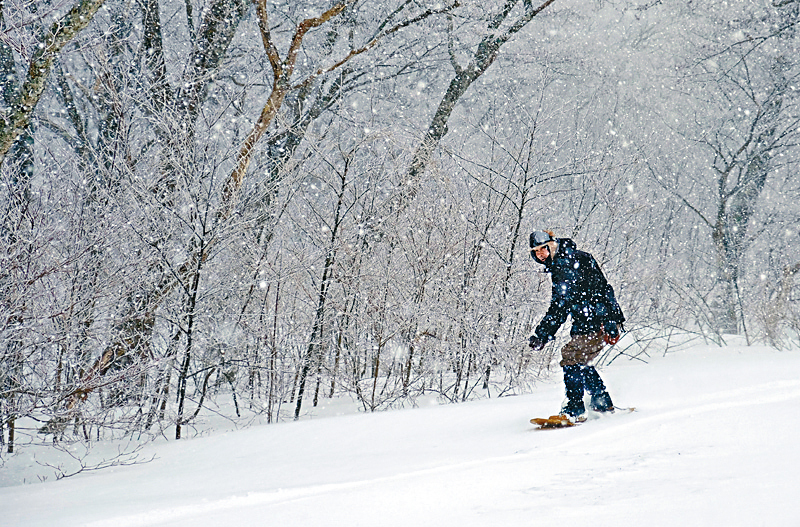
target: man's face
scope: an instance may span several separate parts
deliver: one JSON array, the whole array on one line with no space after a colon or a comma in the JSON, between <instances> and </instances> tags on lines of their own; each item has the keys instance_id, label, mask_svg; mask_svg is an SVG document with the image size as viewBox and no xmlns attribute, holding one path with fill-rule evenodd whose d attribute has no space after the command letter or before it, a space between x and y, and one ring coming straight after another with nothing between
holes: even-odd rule
<instances>
[{"instance_id":1,"label":"man's face","mask_svg":"<svg viewBox=\"0 0 800 527\"><path fill-rule=\"evenodd\" d=\"M542 245L534 248L534 253L537 259L541 261L545 261L549 257L550 253L549 249L547 245Z\"/></svg>"}]
</instances>

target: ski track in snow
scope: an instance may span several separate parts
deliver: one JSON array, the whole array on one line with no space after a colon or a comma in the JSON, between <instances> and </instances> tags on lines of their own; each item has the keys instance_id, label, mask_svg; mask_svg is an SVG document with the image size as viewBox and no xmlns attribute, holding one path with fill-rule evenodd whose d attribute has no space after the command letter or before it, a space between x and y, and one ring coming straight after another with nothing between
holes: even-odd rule
<instances>
[{"instance_id":1,"label":"ski track in snow","mask_svg":"<svg viewBox=\"0 0 800 527\"><path fill-rule=\"evenodd\" d=\"M367 489L376 485L430 476L504 462L518 461L519 455L514 455L468 462L443 465L438 467L397 474L392 476L343 483L318 485L289 489L280 489L270 492L255 492L242 496L232 496L210 502L156 510L137 515L120 517L89 523L86 527L98 527L107 526L130 527L146 525L153 525L182 518L205 515L212 512L223 512L227 510L262 505L279 505L311 499L326 494L342 493L360 489Z\"/></svg>"}]
</instances>

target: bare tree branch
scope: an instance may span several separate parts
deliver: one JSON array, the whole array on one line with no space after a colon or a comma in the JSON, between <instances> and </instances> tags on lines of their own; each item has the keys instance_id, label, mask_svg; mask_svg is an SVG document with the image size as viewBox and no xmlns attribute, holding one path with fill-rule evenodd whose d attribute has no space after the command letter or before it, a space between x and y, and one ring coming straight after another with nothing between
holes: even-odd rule
<instances>
[{"instance_id":1,"label":"bare tree branch","mask_svg":"<svg viewBox=\"0 0 800 527\"><path fill-rule=\"evenodd\" d=\"M73 6L68 13L53 24L31 60L26 80L19 94L17 101L13 104L9 113L0 118L0 165L4 160L6 154L18 136L29 124L31 116L43 92L55 59L62 49L82 30L91 22L98 9L104 4L105 0L78 0Z\"/></svg>"},{"instance_id":2,"label":"bare tree branch","mask_svg":"<svg viewBox=\"0 0 800 527\"><path fill-rule=\"evenodd\" d=\"M351 50L344 58L327 67L320 68L300 82L292 86L291 80L299 51L304 37L309 30L323 25L342 13L355 0L347 0L336 5L318 17L306 19L297 26L285 59L281 61L278 51L271 38L265 0L259 0L258 11L259 25L264 47L273 69L274 80L272 90L264 107L256 123L240 149L236 167L226 182L223 191L222 209L219 215L220 219L229 217L236 205L236 197L241 187L252 157L254 147L274 120L287 94L291 91L301 89L322 75L336 70L354 58L372 49L384 38L404 28L419 22L430 16L450 11L459 5L457 0L439 9L429 9L418 15L381 32L363 47Z\"/></svg>"}]
</instances>

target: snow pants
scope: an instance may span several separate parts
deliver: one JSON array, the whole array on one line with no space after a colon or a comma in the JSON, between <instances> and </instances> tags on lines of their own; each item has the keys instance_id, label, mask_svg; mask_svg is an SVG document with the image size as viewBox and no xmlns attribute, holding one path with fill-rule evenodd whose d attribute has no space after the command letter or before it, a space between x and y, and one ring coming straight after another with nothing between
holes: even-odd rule
<instances>
[{"instance_id":1,"label":"snow pants","mask_svg":"<svg viewBox=\"0 0 800 527\"><path fill-rule=\"evenodd\" d=\"M562 359L560 362L561 367L576 365L585 365L597 357L604 346L603 335L603 331L598 332L586 335L574 335L568 343L561 349Z\"/></svg>"}]
</instances>

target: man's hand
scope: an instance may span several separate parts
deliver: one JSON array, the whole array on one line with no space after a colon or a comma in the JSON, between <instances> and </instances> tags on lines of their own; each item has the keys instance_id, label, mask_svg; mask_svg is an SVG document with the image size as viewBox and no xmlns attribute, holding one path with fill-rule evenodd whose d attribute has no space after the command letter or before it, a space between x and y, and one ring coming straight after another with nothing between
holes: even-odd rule
<instances>
[{"instance_id":1,"label":"man's hand","mask_svg":"<svg viewBox=\"0 0 800 527\"><path fill-rule=\"evenodd\" d=\"M542 350L546 342L542 340L535 335L532 335L529 339L529 345L533 351L538 351Z\"/></svg>"},{"instance_id":2,"label":"man's hand","mask_svg":"<svg viewBox=\"0 0 800 527\"><path fill-rule=\"evenodd\" d=\"M605 324L603 334L604 332L603 338L604 342L609 345L613 345L617 343L620 339L620 333L616 323L609 322Z\"/></svg>"}]
</instances>

